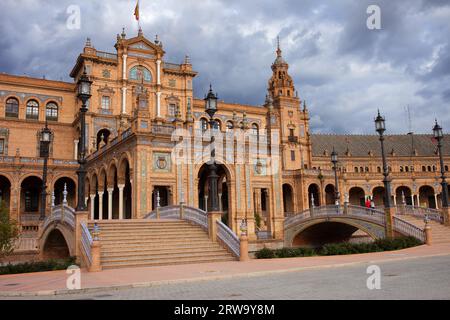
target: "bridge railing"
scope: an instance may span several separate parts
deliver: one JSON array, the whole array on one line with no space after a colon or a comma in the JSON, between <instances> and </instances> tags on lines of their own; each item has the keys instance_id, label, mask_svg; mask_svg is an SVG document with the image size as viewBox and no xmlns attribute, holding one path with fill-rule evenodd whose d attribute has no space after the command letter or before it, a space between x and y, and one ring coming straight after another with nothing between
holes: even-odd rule
<instances>
[{"instance_id":1,"label":"bridge railing","mask_svg":"<svg viewBox=\"0 0 450 320\"><path fill-rule=\"evenodd\" d=\"M408 235L416 238L423 242L425 242L426 238L424 230L410 223L405 221L400 218L394 216L393 219L394 226L394 230L406 235Z\"/></svg>"},{"instance_id":2,"label":"bridge railing","mask_svg":"<svg viewBox=\"0 0 450 320\"><path fill-rule=\"evenodd\" d=\"M200 209L182 205L175 205L171 206L161 207L145 216L144 219L182 219L193 223L201 227L208 232L211 227L208 221L208 216L206 212ZM233 252L238 258L240 255L240 241L236 234L219 220L216 221L217 234L217 238Z\"/></svg>"},{"instance_id":3,"label":"bridge railing","mask_svg":"<svg viewBox=\"0 0 450 320\"><path fill-rule=\"evenodd\" d=\"M75 209L65 204L64 204L53 207L50 215L46 217L44 221L42 226L42 230L45 230L50 224L55 222L64 223L71 227L72 230L75 230Z\"/></svg>"},{"instance_id":4,"label":"bridge railing","mask_svg":"<svg viewBox=\"0 0 450 320\"><path fill-rule=\"evenodd\" d=\"M227 226L219 220L216 220L217 230L217 235L218 239L224 243L233 253L236 257L240 258L240 241L236 234Z\"/></svg>"},{"instance_id":5,"label":"bridge railing","mask_svg":"<svg viewBox=\"0 0 450 320\"><path fill-rule=\"evenodd\" d=\"M87 223L82 222L81 225L81 243L84 254L86 257L90 266L92 263L92 252L91 250L93 242L93 239L89 230L86 224Z\"/></svg>"},{"instance_id":6,"label":"bridge railing","mask_svg":"<svg viewBox=\"0 0 450 320\"><path fill-rule=\"evenodd\" d=\"M408 215L424 219L427 217L431 220L435 221L439 223L444 223L444 219L440 211L436 209L429 208L419 207L408 205L397 205L396 210L396 214L399 215Z\"/></svg>"}]
</instances>

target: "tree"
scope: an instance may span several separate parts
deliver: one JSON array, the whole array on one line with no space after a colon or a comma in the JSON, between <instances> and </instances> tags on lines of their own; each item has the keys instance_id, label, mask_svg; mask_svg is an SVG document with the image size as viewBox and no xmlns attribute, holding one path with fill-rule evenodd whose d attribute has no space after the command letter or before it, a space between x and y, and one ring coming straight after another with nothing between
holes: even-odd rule
<instances>
[{"instance_id":1,"label":"tree","mask_svg":"<svg viewBox=\"0 0 450 320\"><path fill-rule=\"evenodd\" d=\"M13 252L15 243L19 235L17 223L15 220L10 219L9 215L9 211L6 206L4 202L0 202L0 258L3 258L9 255Z\"/></svg>"}]
</instances>

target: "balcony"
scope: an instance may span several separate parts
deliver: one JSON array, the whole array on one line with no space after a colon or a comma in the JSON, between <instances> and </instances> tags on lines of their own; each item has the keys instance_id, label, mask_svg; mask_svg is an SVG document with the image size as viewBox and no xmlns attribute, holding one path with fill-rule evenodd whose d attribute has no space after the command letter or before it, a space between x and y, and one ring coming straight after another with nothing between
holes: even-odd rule
<instances>
[{"instance_id":1,"label":"balcony","mask_svg":"<svg viewBox=\"0 0 450 320\"><path fill-rule=\"evenodd\" d=\"M292 143L298 143L298 136L294 136L290 135L289 137L288 135L288 141Z\"/></svg>"}]
</instances>

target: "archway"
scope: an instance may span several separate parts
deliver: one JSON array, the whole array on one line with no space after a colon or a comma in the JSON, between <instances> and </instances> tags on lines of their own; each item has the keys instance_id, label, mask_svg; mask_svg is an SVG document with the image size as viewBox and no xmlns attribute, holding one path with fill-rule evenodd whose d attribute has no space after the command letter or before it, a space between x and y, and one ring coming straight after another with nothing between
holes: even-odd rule
<instances>
[{"instance_id":1,"label":"archway","mask_svg":"<svg viewBox=\"0 0 450 320\"><path fill-rule=\"evenodd\" d=\"M96 148L97 150L103 146L108 144L111 133L108 129L103 129L99 131L98 131L97 135L96 144Z\"/></svg>"},{"instance_id":2,"label":"archway","mask_svg":"<svg viewBox=\"0 0 450 320\"><path fill-rule=\"evenodd\" d=\"M418 206L436 209L435 193L434 189L430 186L427 185L425 186L420 187L419 192L419 199L420 203L417 204Z\"/></svg>"},{"instance_id":3,"label":"archway","mask_svg":"<svg viewBox=\"0 0 450 320\"><path fill-rule=\"evenodd\" d=\"M401 186L396 189L396 200L397 204L402 204L403 198L403 194L405 198L406 205L412 205L412 202L411 189L405 186Z\"/></svg>"},{"instance_id":4,"label":"archway","mask_svg":"<svg viewBox=\"0 0 450 320\"><path fill-rule=\"evenodd\" d=\"M350 204L360 206L365 206L365 193L363 189L359 187L354 187L349 190L349 200Z\"/></svg>"},{"instance_id":5,"label":"archway","mask_svg":"<svg viewBox=\"0 0 450 320\"><path fill-rule=\"evenodd\" d=\"M373 199L376 207L380 207L384 206L384 200L385 188L380 186L375 188L374 188L372 193L373 195Z\"/></svg>"},{"instance_id":6,"label":"archway","mask_svg":"<svg viewBox=\"0 0 450 320\"><path fill-rule=\"evenodd\" d=\"M217 168L216 172L218 176L218 191L222 190L222 199L223 221L227 222L228 225L231 229L233 220L233 214L230 210L231 206L231 198L230 187L231 177L229 172L225 165L218 163L216 163ZM197 177L198 179L198 207L206 212L207 210L210 199L208 199L209 189L208 177L209 173L208 168L208 164L206 163L200 167Z\"/></svg>"},{"instance_id":7,"label":"archway","mask_svg":"<svg viewBox=\"0 0 450 320\"><path fill-rule=\"evenodd\" d=\"M159 193L159 206L161 207L165 207L171 205L170 187L168 186L155 186L152 193L152 210L156 210L157 200L157 196Z\"/></svg>"},{"instance_id":8,"label":"archway","mask_svg":"<svg viewBox=\"0 0 450 320\"><path fill-rule=\"evenodd\" d=\"M313 206L312 199L314 199L314 206L320 206L320 190L318 185L316 184L311 184L308 188L308 201L310 209Z\"/></svg>"},{"instance_id":9,"label":"archway","mask_svg":"<svg viewBox=\"0 0 450 320\"><path fill-rule=\"evenodd\" d=\"M361 236L365 236L364 238L367 242L372 240L371 236L363 231L352 225L340 222L319 222L321 223L314 224L304 229L295 236L291 246L298 247L312 247L316 248L321 247L326 244L334 243L351 242L355 241L356 237L361 242Z\"/></svg>"},{"instance_id":10,"label":"archway","mask_svg":"<svg viewBox=\"0 0 450 320\"><path fill-rule=\"evenodd\" d=\"M330 184L328 185L327 185L325 189L326 201L326 205L334 205L335 203L335 189L334 185Z\"/></svg>"},{"instance_id":11,"label":"archway","mask_svg":"<svg viewBox=\"0 0 450 320\"><path fill-rule=\"evenodd\" d=\"M34 213L38 214L41 204L41 200L40 198L42 186L42 182L41 178L34 176L29 176L22 181L21 186L21 194L20 213Z\"/></svg>"},{"instance_id":12,"label":"archway","mask_svg":"<svg viewBox=\"0 0 450 320\"><path fill-rule=\"evenodd\" d=\"M9 179L4 176L0 175L0 203L2 203L3 202L5 207L9 210L10 206L11 186Z\"/></svg>"},{"instance_id":13,"label":"archway","mask_svg":"<svg viewBox=\"0 0 450 320\"><path fill-rule=\"evenodd\" d=\"M43 259L62 259L70 257L70 251L68 246L66 240L63 235L58 229L54 229L48 235L43 248Z\"/></svg>"},{"instance_id":14,"label":"archway","mask_svg":"<svg viewBox=\"0 0 450 320\"><path fill-rule=\"evenodd\" d=\"M293 190L290 184L283 184L282 188L283 194L284 211L285 215L291 213L291 214L294 213L294 201Z\"/></svg>"},{"instance_id":15,"label":"archway","mask_svg":"<svg viewBox=\"0 0 450 320\"><path fill-rule=\"evenodd\" d=\"M59 205L62 204L64 197L63 195L64 189L65 184L67 188L67 201L69 206L73 208L75 208L76 204L76 187L75 183L71 178L65 177L61 177L55 182L53 190L54 190L55 201L55 205Z\"/></svg>"}]
</instances>

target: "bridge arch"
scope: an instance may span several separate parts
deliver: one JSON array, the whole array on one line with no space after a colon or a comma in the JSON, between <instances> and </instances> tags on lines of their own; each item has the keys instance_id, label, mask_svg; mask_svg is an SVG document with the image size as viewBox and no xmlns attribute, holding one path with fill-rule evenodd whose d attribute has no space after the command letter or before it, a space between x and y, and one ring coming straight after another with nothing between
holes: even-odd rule
<instances>
[{"instance_id":1,"label":"bridge arch","mask_svg":"<svg viewBox=\"0 0 450 320\"><path fill-rule=\"evenodd\" d=\"M74 230L68 226L64 223L55 223L48 226L43 232L40 238L40 243L39 247L43 249L42 250L41 254L44 259L61 258L65 258L76 255L75 250L75 243Z\"/></svg>"},{"instance_id":2,"label":"bridge arch","mask_svg":"<svg viewBox=\"0 0 450 320\"><path fill-rule=\"evenodd\" d=\"M314 217L303 220L296 224L285 229L285 247L300 246L320 246L327 243L347 241L356 232L362 231L368 237L375 239L384 238L385 234L385 227L381 224L360 217L350 216L344 216L330 216Z\"/></svg>"}]
</instances>

